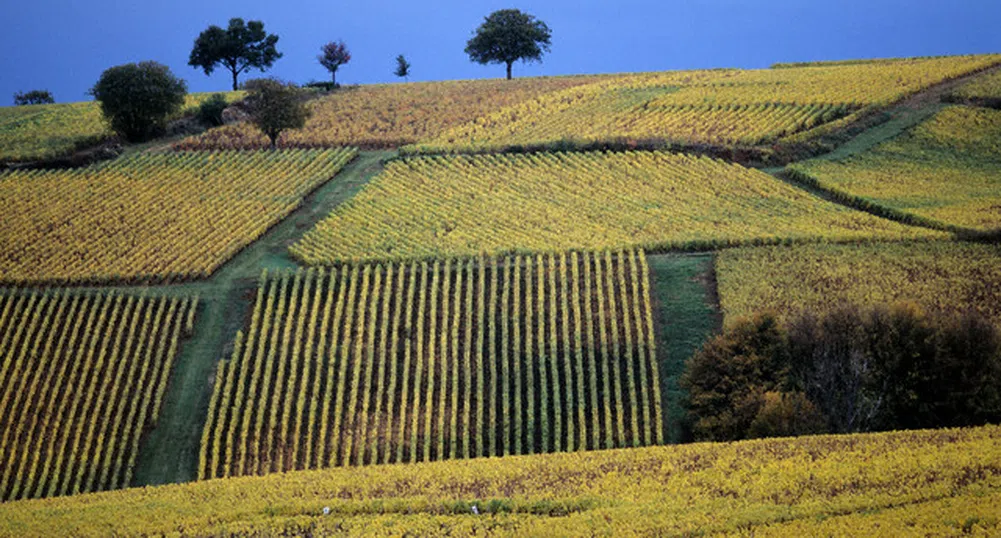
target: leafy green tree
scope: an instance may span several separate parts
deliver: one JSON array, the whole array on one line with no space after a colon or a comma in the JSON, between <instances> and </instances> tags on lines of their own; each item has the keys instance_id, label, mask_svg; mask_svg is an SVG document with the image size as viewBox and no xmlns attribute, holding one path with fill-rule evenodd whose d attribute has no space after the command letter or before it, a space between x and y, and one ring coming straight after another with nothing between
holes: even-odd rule
<instances>
[{"instance_id":1,"label":"leafy green tree","mask_svg":"<svg viewBox=\"0 0 1001 538\"><path fill-rule=\"evenodd\" d=\"M17 92L14 96L14 102L15 106L31 105L38 104L50 104L54 103L53 95L48 90L33 90L28 92Z\"/></svg>"},{"instance_id":2,"label":"leafy green tree","mask_svg":"<svg viewBox=\"0 0 1001 538\"><path fill-rule=\"evenodd\" d=\"M153 61L146 61L112 67L104 71L96 85L89 92L99 102L103 115L113 130L130 142L145 141L163 132L170 116L179 112L185 101L186 83L172 74L168 67Z\"/></svg>"},{"instance_id":3,"label":"leafy green tree","mask_svg":"<svg viewBox=\"0 0 1001 538\"><path fill-rule=\"evenodd\" d=\"M507 80L512 79L512 64L516 61L540 61L544 51L549 52L551 44L551 31L547 25L533 16L516 9L503 9L495 12L486 17L483 23L475 30L474 35L467 43L465 50L471 60L481 64L496 63L506 63Z\"/></svg>"},{"instance_id":4,"label":"leafy green tree","mask_svg":"<svg viewBox=\"0 0 1001 538\"><path fill-rule=\"evenodd\" d=\"M256 79L248 82L245 86L248 92L245 102L250 112L252 121L270 140L272 148L276 147L278 138L282 131L289 129L295 129L303 127L310 114L310 110L305 105L305 97L301 89L291 82L287 83L274 79Z\"/></svg>"},{"instance_id":5,"label":"leafy green tree","mask_svg":"<svg viewBox=\"0 0 1001 538\"><path fill-rule=\"evenodd\" d=\"M332 82L336 88L336 73L339 67L347 63L351 60L351 54L342 40L335 42L329 42L321 47L321 53L317 58L321 65L327 69L331 74L332 78Z\"/></svg>"},{"instance_id":6,"label":"leafy green tree","mask_svg":"<svg viewBox=\"0 0 1001 538\"><path fill-rule=\"evenodd\" d=\"M222 66L229 70L232 76L232 90L238 90L238 75L248 69L255 68L264 71L283 55L276 50L278 35L266 34L262 21L250 21L245 23L242 18L231 18L227 29L212 25L197 37L189 58L189 66L202 68L207 76L218 66Z\"/></svg>"},{"instance_id":7,"label":"leafy green tree","mask_svg":"<svg viewBox=\"0 0 1001 538\"><path fill-rule=\"evenodd\" d=\"M397 66L394 73L397 77L405 78L409 77L411 64L405 59L404 55L401 54L396 57L396 62Z\"/></svg>"}]
</instances>

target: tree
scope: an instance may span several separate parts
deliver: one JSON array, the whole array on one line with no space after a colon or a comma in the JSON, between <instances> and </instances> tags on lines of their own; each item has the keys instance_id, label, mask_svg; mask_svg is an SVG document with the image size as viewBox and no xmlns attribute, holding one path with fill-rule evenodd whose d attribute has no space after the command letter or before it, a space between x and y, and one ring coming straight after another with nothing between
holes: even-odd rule
<instances>
[{"instance_id":1,"label":"tree","mask_svg":"<svg viewBox=\"0 0 1001 538\"><path fill-rule=\"evenodd\" d=\"M401 54L396 57L396 62L397 66L394 74L398 77L405 78L409 76L411 64L405 59L404 55Z\"/></svg>"},{"instance_id":2,"label":"tree","mask_svg":"<svg viewBox=\"0 0 1001 538\"><path fill-rule=\"evenodd\" d=\"M54 103L54 99L50 91L44 90L34 90L27 92L17 92L14 96L14 102L15 106L31 105L38 104L50 104Z\"/></svg>"},{"instance_id":3,"label":"tree","mask_svg":"<svg viewBox=\"0 0 1001 538\"><path fill-rule=\"evenodd\" d=\"M146 61L112 67L104 71L96 85L88 92L99 101L103 115L113 130L129 141L145 141L161 133L165 128L170 116L179 112L185 101L186 83L172 74L168 67L153 61Z\"/></svg>"},{"instance_id":4,"label":"tree","mask_svg":"<svg viewBox=\"0 0 1001 538\"><path fill-rule=\"evenodd\" d=\"M508 80L512 79L512 65L516 60L529 61L541 61L542 51L549 52L551 43L551 31L544 22L536 20L534 16L524 13L516 9L503 9L490 14L476 30L473 37L468 41L465 50L471 60L481 64L494 63L506 63Z\"/></svg>"},{"instance_id":5,"label":"tree","mask_svg":"<svg viewBox=\"0 0 1001 538\"><path fill-rule=\"evenodd\" d=\"M275 47L279 37L273 34L266 34L262 21L250 21L245 24L243 18L232 18L226 31L214 24L201 33L195 41L189 60L189 65L202 68L206 75L210 75L217 66L223 66L232 73L232 87L234 91L238 89L238 75L251 68L257 68L263 72L282 56Z\"/></svg>"},{"instance_id":6,"label":"tree","mask_svg":"<svg viewBox=\"0 0 1001 538\"><path fill-rule=\"evenodd\" d=\"M336 73L339 67L349 62L351 58L351 55L343 41L329 42L321 47L321 53L317 58L321 65L331 72L332 82L336 88Z\"/></svg>"},{"instance_id":7,"label":"tree","mask_svg":"<svg viewBox=\"0 0 1001 538\"><path fill-rule=\"evenodd\" d=\"M276 79L259 79L248 82L245 86L248 92L245 102L253 122L270 140L272 148L276 147L278 138L282 131L289 129L294 129L303 127L310 114L309 109L305 106L303 93L294 83L285 83Z\"/></svg>"}]
</instances>

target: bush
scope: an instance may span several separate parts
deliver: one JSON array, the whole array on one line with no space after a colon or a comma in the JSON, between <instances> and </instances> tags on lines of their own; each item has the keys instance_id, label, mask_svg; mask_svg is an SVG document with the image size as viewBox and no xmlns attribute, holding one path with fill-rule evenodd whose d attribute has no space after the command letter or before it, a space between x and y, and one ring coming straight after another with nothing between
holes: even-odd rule
<instances>
[{"instance_id":1,"label":"bush","mask_svg":"<svg viewBox=\"0 0 1001 538\"><path fill-rule=\"evenodd\" d=\"M819 316L806 311L779 328L771 315L763 314L738 322L704 345L688 362L681 383L688 392L689 419L695 438L702 440L736 440L750 437L830 432L841 433L894 429L972 426L1001 420L1001 331L978 313L969 312L960 316L929 316L910 303L864 309L845 305Z\"/></svg>"},{"instance_id":2,"label":"bush","mask_svg":"<svg viewBox=\"0 0 1001 538\"><path fill-rule=\"evenodd\" d=\"M126 64L106 69L90 92L99 102L104 116L111 128L127 140L135 142L148 140L164 132L169 117L179 111L183 105L186 92L186 83L172 74L167 66L151 61L134 64Z\"/></svg>"},{"instance_id":3,"label":"bush","mask_svg":"<svg viewBox=\"0 0 1001 538\"><path fill-rule=\"evenodd\" d=\"M34 90L27 92L17 92L14 96L14 102L15 106L42 104L51 104L55 102L52 93L46 90Z\"/></svg>"},{"instance_id":4,"label":"bush","mask_svg":"<svg viewBox=\"0 0 1001 538\"><path fill-rule=\"evenodd\" d=\"M219 126L223 124L223 112L228 105L225 96L217 92L200 104L197 115L200 121L207 126Z\"/></svg>"}]
</instances>

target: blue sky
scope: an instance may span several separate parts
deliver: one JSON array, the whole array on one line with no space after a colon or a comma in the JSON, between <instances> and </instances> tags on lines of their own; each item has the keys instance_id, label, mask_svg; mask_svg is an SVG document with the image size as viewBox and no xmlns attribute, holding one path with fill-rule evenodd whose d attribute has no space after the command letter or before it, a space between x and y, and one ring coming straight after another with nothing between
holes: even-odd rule
<instances>
[{"instance_id":1,"label":"blue sky","mask_svg":"<svg viewBox=\"0 0 1001 538\"><path fill-rule=\"evenodd\" d=\"M177 0L39 0L32 2L9 2L3 7L4 30L0 35L0 105L9 105L16 90L49 89L59 102L82 100L104 68L128 62L154 60L164 63L188 82L190 91L222 91L229 88L228 72L218 70L210 77L186 64L195 37L212 23L224 27L232 16L265 21L265 29L280 36L278 48L284 55L267 74L299 82L329 79L315 58L324 42L343 38L354 58L337 73L339 83L392 82L396 54L405 54L413 66L411 81L502 77L504 66L472 64L462 50L473 29L493 10L512 7L531 13L553 28L553 48L540 64L515 64L515 76L645 71L721 67L757 68L784 61L1001 52L1001 3L997 0L835 0L823 2L788 0L593 1L575 0L505 2L474 0L452 0L432 2L377 0L354 2L290 0L243 0L236 2Z\"/></svg>"}]
</instances>

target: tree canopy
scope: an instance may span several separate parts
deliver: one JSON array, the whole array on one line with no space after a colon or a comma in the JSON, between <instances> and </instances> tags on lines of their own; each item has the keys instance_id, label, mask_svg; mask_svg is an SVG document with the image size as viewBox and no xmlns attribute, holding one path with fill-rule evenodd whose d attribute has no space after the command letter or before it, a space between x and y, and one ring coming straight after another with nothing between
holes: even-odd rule
<instances>
[{"instance_id":1,"label":"tree canopy","mask_svg":"<svg viewBox=\"0 0 1001 538\"><path fill-rule=\"evenodd\" d=\"M260 128L263 133L269 137L272 147L276 147L278 138L282 131L289 129L294 129L303 127L310 114L310 110L305 105L302 92L294 83L287 83L274 79L257 79L247 82L246 87L248 93L245 102L250 111L252 122Z\"/></svg>"},{"instance_id":2,"label":"tree canopy","mask_svg":"<svg viewBox=\"0 0 1001 538\"><path fill-rule=\"evenodd\" d=\"M263 72L283 55L276 50L278 35L266 34L262 21L245 21L241 18L231 18L227 29L212 25L197 37L189 58L189 65L202 68L207 76L218 66L222 66L229 70L232 76L233 90L238 90L238 74L252 68L259 69Z\"/></svg>"},{"instance_id":3,"label":"tree canopy","mask_svg":"<svg viewBox=\"0 0 1001 538\"><path fill-rule=\"evenodd\" d=\"M397 65L394 74L398 77L404 78L409 76L411 64L406 60L403 54L401 54L396 57L396 63Z\"/></svg>"},{"instance_id":4,"label":"tree canopy","mask_svg":"<svg viewBox=\"0 0 1001 538\"><path fill-rule=\"evenodd\" d=\"M336 73L339 67L349 62L351 58L351 54L342 40L335 42L329 42L321 47L321 53L317 58L321 65L327 69L332 74L332 82L336 87Z\"/></svg>"},{"instance_id":5,"label":"tree canopy","mask_svg":"<svg viewBox=\"0 0 1001 538\"><path fill-rule=\"evenodd\" d=\"M507 70L507 79L512 79L512 64L516 61L541 61L543 52L549 52L551 44L551 31L547 25L533 16L516 9L506 9L496 11L486 17L483 23L475 30L474 35L467 43L465 50L471 60L481 64L494 63L505 63Z\"/></svg>"},{"instance_id":6,"label":"tree canopy","mask_svg":"<svg viewBox=\"0 0 1001 538\"><path fill-rule=\"evenodd\" d=\"M14 99L15 106L31 105L36 104L51 104L55 102L52 93L46 90L34 90L26 92L15 92Z\"/></svg>"},{"instance_id":7,"label":"tree canopy","mask_svg":"<svg viewBox=\"0 0 1001 538\"><path fill-rule=\"evenodd\" d=\"M103 114L112 129L129 141L145 141L157 135L164 130L170 116L179 112L185 101L186 85L184 81L176 77L167 66L152 61L113 66L103 72L98 82L90 91L99 103Z\"/></svg>"}]
</instances>

